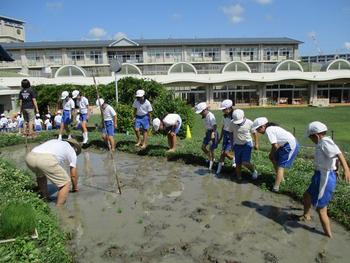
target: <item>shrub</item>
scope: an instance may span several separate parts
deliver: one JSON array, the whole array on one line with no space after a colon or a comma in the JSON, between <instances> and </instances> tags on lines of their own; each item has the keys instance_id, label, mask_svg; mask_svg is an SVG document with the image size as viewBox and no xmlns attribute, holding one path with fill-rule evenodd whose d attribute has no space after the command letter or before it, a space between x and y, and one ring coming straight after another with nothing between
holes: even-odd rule
<instances>
[{"instance_id":1,"label":"shrub","mask_svg":"<svg viewBox=\"0 0 350 263\"><path fill-rule=\"evenodd\" d=\"M5 207L1 213L0 220L0 234L2 238L14 238L20 236L25 236L33 234L36 224L35 212L30 204L21 202L12 202Z\"/></svg>"},{"instance_id":2,"label":"shrub","mask_svg":"<svg viewBox=\"0 0 350 263\"><path fill-rule=\"evenodd\" d=\"M113 108L116 109L118 120L118 126L117 130L120 132L132 131L133 125L134 124L133 117L133 110L132 106L121 103L116 104L116 102L115 102L113 103L112 104Z\"/></svg>"}]
</instances>

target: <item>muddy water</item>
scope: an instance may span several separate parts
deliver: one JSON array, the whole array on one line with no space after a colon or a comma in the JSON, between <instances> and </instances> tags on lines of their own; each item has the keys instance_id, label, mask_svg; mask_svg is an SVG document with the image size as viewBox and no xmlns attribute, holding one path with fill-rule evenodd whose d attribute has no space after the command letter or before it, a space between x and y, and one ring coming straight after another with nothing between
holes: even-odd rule
<instances>
[{"instance_id":1,"label":"muddy water","mask_svg":"<svg viewBox=\"0 0 350 263\"><path fill-rule=\"evenodd\" d=\"M331 241L322 234L322 228L316 214L312 223L299 223L291 220L288 214L302 214L302 205L285 196L264 192L249 182L237 183L224 179L213 178L204 168L172 162L167 162L163 159L136 156L118 152L116 156L117 172L122 184L122 195L117 194L113 169L113 163L108 153L94 152L81 153L78 161L80 193L70 194L66 207L58 212L63 230L72 234L71 246L78 262L199 262L349 262L350 254L350 233L337 223L332 222L334 237ZM25 150L3 150L3 154L21 163Z\"/></svg>"}]
</instances>

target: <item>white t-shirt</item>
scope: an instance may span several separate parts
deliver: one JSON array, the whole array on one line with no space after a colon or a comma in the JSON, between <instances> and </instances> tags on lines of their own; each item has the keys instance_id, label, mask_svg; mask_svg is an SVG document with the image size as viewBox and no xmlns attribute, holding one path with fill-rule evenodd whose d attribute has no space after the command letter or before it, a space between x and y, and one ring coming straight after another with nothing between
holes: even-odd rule
<instances>
[{"instance_id":1,"label":"white t-shirt","mask_svg":"<svg viewBox=\"0 0 350 263\"><path fill-rule=\"evenodd\" d=\"M209 112L208 113L205 118L204 120L205 124L205 128L209 130L213 129L216 124L216 119L213 113Z\"/></svg>"},{"instance_id":2,"label":"white t-shirt","mask_svg":"<svg viewBox=\"0 0 350 263\"><path fill-rule=\"evenodd\" d=\"M18 115L16 119L18 123L18 125L19 125L23 123L24 122L24 118L19 116Z\"/></svg>"},{"instance_id":3,"label":"white t-shirt","mask_svg":"<svg viewBox=\"0 0 350 263\"><path fill-rule=\"evenodd\" d=\"M104 119L105 121L112 120L113 120L113 118L116 114L115 110L109 105L108 105L103 109L103 113Z\"/></svg>"},{"instance_id":4,"label":"white t-shirt","mask_svg":"<svg viewBox=\"0 0 350 263\"><path fill-rule=\"evenodd\" d=\"M34 120L35 126L41 126L43 122L42 119L38 118L40 119L36 119Z\"/></svg>"},{"instance_id":5,"label":"white t-shirt","mask_svg":"<svg viewBox=\"0 0 350 263\"><path fill-rule=\"evenodd\" d=\"M64 100L63 101L63 110L67 110L70 111L75 108L75 104L73 100L70 97L67 101L66 99Z\"/></svg>"},{"instance_id":6,"label":"white t-shirt","mask_svg":"<svg viewBox=\"0 0 350 263\"><path fill-rule=\"evenodd\" d=\"M8 123L8 119L6 117L2 117L0 120L1 121L3 125L7 125Z\"/></svg>"},{"instance_id":7,"label":"white t-shirt","mask_svg":"<svg viewBox=\"0 0 350 263\"><path fill-rule=\"evenodd\" d=\"M231 122L231 129L233 133L234 143L235 144L239 145L243 145L249 142L252 142L251 129L253 122L249 119L245 119L245 120L241 125L233 124L235 123Z\"/></svg>"},{"instance_id":8,"label":"white t-shirt","mask_svg":"<svg viewBox=\"0 0 350 263\"><path fill-rule=\"evenodd\" d=\"M53 154L57 160L60 164L67 164L71 167L76 167L77 156L74 150L70 145L68 142L55 139L52 139L36 147L32 150L32 152L39 153L46 153Z\"/></svg>"},{"instance_id":9,"label":"white t-shirt","mask_svg":"<svg viewBox=\"0 0 350 263\"><path fill-rule=\"evenodd\" d=\"M280 146L282 146L287 143L289 143L291 149L293 152L296 146L296 140L294 136L289 132L282 128L278 126L268 126L265 131L270 142L270 144L274 144L276 143Z\"/></svg>"},{"instance_id":10,"label":"white t-shirt","mask_svg":"<svg viewBox=\"0 0 350 263\"><path fill-rule=\"evenodd\" d=\"M52 126L52 125L49 119L46 119L44 122L44 123L47 127Z\"/></svg>"},{"instance_id":11,"label":"white t-shirt","mask_svg":"<svg viewBox=\"0 0 350 263\"><path fill-rule=\"evenodd\" d=\"M89 104L88 99L86 97L82 96L78 101L77 99L77 103L79 107L80 111L80 113L85 114L88 112L88 108Z\"/></svg>"},{"instance_id":12,"label":"white t-shirt","mask_svg":"<svg viewBox=\"0 0 350 263\"><path fill-rule=\"evenodd\" d=\"M330 137L323 137L316 146L315 149L315 159L314 161L315 169L320 171L324 170L328 171L329 170L335 170L336 168L336 163L337 155L341 153L340 149L339 148Z\"/></svg>"},{"instance_id":13,"label":"white t-shirt","mask_svg":"<svg viewBox=\"0 0 350 263\"><path fill-rule=\"evenodd\" d=\"M167 114L163 120L163 123L165 127L170 127L176 125L179 121L179 126L182 122L182 120L180 116L181 115L175 114L168 114L168 116Z\"/></svg>"},{"instance_id":14,"label":"white t-shirt","mask_svg":"<svg viewBox=\"0 0 350 263\"><path fill-rule=\"evenodd\" d=\"M56 115L54 119L55 124L61 124L62 116L60 115Z\"/></svg>"},{"instance_id":15,"label":"white t-shirt","mask_svg":"<svg viewBox=\"0 0 350 263\"><path fill-rule=\"evenodd\" d=\"M232 121L231 117L224 117L223 120L223 130L230 132L232 132L231 125L231 121Z\"/></svg>"},{"instance_id":16,"label":"white t-shirt","mask_svg":"<svg viewBox=\"0 0 350 263\"><path fill-rule=\"evenodd\" d=\"M136 108L137 110L136 115L139 116L143 116L153 111L151 104L146 98L144 102L142 104L136 99L133 104L133 108Z\"/></svg>"}]
</instances>

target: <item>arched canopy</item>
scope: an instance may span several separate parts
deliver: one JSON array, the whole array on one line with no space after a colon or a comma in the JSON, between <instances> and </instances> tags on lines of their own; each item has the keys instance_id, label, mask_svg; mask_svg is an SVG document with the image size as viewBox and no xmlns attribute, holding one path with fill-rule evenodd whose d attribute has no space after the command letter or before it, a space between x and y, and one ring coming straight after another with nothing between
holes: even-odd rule
<instances>
[{"instance_id":1,"label":"arched canopy","mask_svg":"<svg viewBox=\"0 0 350 263\"><path fill-rule=\"evenodd\" d=\"M283 60L274 66L272 70L273 72L284 71L299 71L303 72L304 71L300 63L294 60Z\"/></svg>"},{"instance_id":2,"label":"arched canopy","mask_svg":"<svg viewBox=\"0 0 350 263\"><path fill-rule=\"evenodd\" d=\"M141 71L136 65L128 63L123 63L121 69L121 70L119 74L124 75L142 75L142 73Z\"/></svg>"},{"instance_id":3,"label":"arched canopy","mask_svg":"<svg viewBox=\"0 0 350 263\"><path fill-rule=\"evenodd\" d=\"M192 64L184 62L178 62L180 63L176 63L171 66L168 71L168 74L177 73L192 73L197 74L197 70L196 69Z\"/></svg>"},{"instance_id":4,"label":"arched canopy","mask_svg":"<svg viewBox=\"0 0 350 263\"><path fill-rule=\"evenodd\" d=\"M231 72L247 72L251 73L251 70L248 64L242 61L234 61L227 63L222 70L222 73Z\"/></svg>"},{"instance_id":5,"label":"arched canopy","mask_svg":"<svg viewBox=\"0 0 350 263\"><path fill-rule=\"evenodd\" d=\"M78 66L74 65L64 65L57 70L55 74L55 77L87 77L87 75L86 71L82 68Z\"/></svg>"},{"instance_id":6,"label":"arched canopy","mask_svg":"<svg viewBox=\"0 0 350 263\"><path fill-rule=\"evenodd\" d=\"M342 59L338 59L330 61L322 66L321 71L325 71L342 70L350 70L350 62L346 60Z\"/></svg>"}]
</instances>

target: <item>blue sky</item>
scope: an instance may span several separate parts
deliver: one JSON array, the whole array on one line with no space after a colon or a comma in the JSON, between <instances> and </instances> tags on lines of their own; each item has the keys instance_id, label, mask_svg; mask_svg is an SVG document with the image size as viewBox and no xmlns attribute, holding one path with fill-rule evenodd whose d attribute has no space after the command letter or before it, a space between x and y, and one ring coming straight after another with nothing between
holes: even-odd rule
<instances>
[{"instance_id":1,"label":"blue sky","mask_svg":"<svg viewBox=\"0 0 350 263\"><path fill-rule=\"evenodd\" d=\"M0 15L15 18L26 21L26 41L82 40L87 39L111 39L123 35L131 39L146 38L170 38L241 37L289 37L305 42L300 47L300 54L305 55L311 55L320 53L339 53L350 52L350 0L215 0L131 0L127 1L111 0L87 1L77 0L0 0Z\"/></svg>"}]
</instances>

